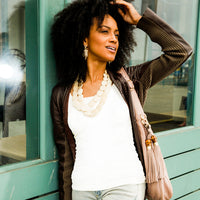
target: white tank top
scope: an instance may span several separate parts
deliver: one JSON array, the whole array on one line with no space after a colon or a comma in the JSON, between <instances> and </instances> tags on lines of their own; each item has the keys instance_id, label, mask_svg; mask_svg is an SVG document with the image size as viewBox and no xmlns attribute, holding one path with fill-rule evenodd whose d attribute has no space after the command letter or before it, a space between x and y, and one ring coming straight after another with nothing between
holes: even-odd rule
<instances>
[{"instance_id":1,"label":"white tank top","mask_svg":"<svg viewBox=\"0 0 200 200\"><path fill-rule=\"evenodd\" d=\"M76 148L76 157L74 167L72 174L72 189L82 191L91 191L108 189L114 187L127 184L139 184L145 182L145 178L142 165L136 152L133 139L131 122L128 107L115 85L113 84L109 92L105 102L100 111L96 116L92 117L85 116L82 112L77 110L72 104L72 97L70 94L69 103L68 120L69 126L75 136ZM89 101L92 97L86 97L83 101Z\"/></svg>"}]
</instances>

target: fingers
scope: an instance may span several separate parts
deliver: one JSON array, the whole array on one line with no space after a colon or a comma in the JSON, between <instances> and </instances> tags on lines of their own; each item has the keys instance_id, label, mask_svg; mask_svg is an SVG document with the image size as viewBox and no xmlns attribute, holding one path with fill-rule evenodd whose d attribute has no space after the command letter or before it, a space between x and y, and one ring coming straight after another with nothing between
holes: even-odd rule
<instances>
[{"instance_id":1,"label":"fingers","mask_svg":"<svg viewBox=\"0 0 200 200\"><path fill-rule=\"evenodd\" d=\"M134 9L133 5L132 4L127 2L123 0L117 0L114 2L113 0L112 4L116 4L120 6L122 10L118 12L120 12L120 13L123 17L124 15L123 14L125 13L121 12L122 11L128 12L126 11L130 12L133 8Z\"/></svg>"},{"instance_id":2,"label":"fingers","mask_svg":"<svg viewBox=\"0 0 200 200\"><path fill-rule=\"evenodd\" d=\"M123 17L125 16L125 13L119 8L118 10L119 14Z\"/></svg>"},{"instance_id":3,"label":"fingers","mask_svg":"<svg viewBox=\"0 0 200 200\"><path fill-rule=\"evenodd\" d=\"M117 0L114 2L111 3L114 4L115 4L127 6L130 7L128 6L133 5L123 0Z\"/></svg>"},{"instance_id":4,"label":"fingers","mask_svg":"<svg viewBox=\"0 0 200 200\"><path fill-rule=\"evenodd\" d=\"M123 0L116 0L114 3L114 1L110 4L115 4L119 5L119 7L118 11L121 16L122 16L125 21L131 24L136 25L140 19L141 17L141 16L137 11L132 4Z\"/></svg>"}]
</instances>

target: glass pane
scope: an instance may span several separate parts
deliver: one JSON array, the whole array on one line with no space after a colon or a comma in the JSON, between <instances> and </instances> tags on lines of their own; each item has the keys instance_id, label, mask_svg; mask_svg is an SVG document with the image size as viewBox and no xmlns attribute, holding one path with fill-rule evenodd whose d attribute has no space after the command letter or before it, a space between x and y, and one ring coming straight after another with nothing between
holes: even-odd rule
<instances>
[{"instance_id":1,"label":"glass pane","mask_svg":"<svg viewBox=\"0 0 200 200\"><path fill-rule=\"evenodd\" d=\"M146 102L145 103L144 109L155 133L156 132L172 129L192 124L192 99L193 81L194 61L195 53L178 69L172 74L149 90ZM198 0L166 0L136 0L134 4L138 11L143 12L147 6L154 10L157 14L174 28L193 48L195 50L197 17L198 11ZM134 53L130 64L134 65L146 61L151 60L157 57L161 54L161 48L156 44L151 41L145 33L138 29L135 33L138 45ZM191 15L188 17L188 12Z\"/></svg>"},{"instance_id":2,"label":"glass pane","mask_svg":"<svg viewBox=\"0 0 200 200\"><path fill-rule=\"evenodd\" d=\"M21 0L1 0L0 3L0 165L8 164L26 160L26 70L25 47L25 2Z\"/></svg>"}]
</instances>

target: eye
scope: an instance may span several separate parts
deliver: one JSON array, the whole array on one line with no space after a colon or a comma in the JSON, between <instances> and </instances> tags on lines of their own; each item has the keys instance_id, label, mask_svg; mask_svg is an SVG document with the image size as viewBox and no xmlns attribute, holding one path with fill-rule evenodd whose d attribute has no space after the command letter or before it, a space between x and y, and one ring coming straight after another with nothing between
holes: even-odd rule
<instances>
[{"instance_id":1,"label":"eye","mask_svg":"<svg viewBox=\"0 0 200 200\"><path fill-rule=\"evenodd\" d=\"M102 30L99 32L104 33L108 33L108 30Z\"/></svg>"}]
</instances>

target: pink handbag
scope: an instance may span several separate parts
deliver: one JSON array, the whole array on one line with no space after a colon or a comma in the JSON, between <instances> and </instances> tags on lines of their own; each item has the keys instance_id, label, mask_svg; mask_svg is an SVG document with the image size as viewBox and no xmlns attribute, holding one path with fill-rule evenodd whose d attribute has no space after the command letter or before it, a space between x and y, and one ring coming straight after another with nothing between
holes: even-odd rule
<instances>
[{"instance_id":1,"label":"pink handbag","mask_svg":"<svg viewBox=\"0 0 200 200\"><path fill-rule=\"evenodd\" d=\"M139 135L139 140L141 148L142 146L142 150L144 161L144 166L146 177L146 198L149 200L168 200L172 198L173 192L172 186L168 176L167 170L165 164L160 148L158 144L157 139L153 132L141 105L140 101L136 92L134 88L133 82L132 82L124 69L125 68L121 68L119 72L124 77L128 84L130 88L131 92L133 108L134 118L135 116L134 125L134 132Z\"/></svg>"}]
</instances>

